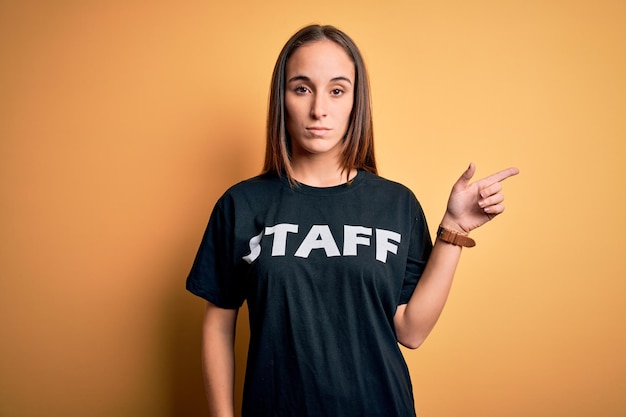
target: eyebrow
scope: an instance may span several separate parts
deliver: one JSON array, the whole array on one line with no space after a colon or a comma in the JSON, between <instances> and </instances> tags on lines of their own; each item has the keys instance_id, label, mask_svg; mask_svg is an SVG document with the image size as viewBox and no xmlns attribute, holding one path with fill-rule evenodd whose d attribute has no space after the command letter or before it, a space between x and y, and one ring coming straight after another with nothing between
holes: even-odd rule
<instances>
[{"instance_id":1,"label":"eyebrow","mask_svg":"<svg viewBox=\"0 0 626 417\"><path fill-rule=\"evenodd\" d=\"M296 81L305 81L309 82L311 81L309 77L302 75L298 75L291 78L286 82L290 83ZM350 83L348 84L352 84L352 81L348 78L344 76L337 76L339 77L335 77L330 80L331 82L344 81Z\"/></svg>"}]
</instances>

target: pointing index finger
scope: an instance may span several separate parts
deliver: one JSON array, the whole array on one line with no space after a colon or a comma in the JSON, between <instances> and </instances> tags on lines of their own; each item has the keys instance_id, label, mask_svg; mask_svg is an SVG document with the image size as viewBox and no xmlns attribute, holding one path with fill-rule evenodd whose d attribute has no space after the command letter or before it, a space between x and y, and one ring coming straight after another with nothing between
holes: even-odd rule
<instances>
[{"instance_id":1,"label":"pointing index finger","mask_svg":"<svg viewBox=\"0 0 626 417\"><path fill-rule=\"evenodd\" d=\"M500 171L485 178L481 181L487 186L495 183L500 182L512 176L519 174L519 169L515 167L511 167Z\"/></svg>"}]
</instances>

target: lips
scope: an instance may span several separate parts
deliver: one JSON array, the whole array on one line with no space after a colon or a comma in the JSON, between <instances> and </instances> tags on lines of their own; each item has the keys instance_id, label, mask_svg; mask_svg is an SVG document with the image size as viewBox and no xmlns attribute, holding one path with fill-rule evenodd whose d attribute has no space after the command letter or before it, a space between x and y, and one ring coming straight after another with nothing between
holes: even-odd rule
<instances>
[{"instance_id":1,"label":"lips","mask_svg":"<svg viewBox=\"0 0 626 417\"><path fill-rule=\"evenodd\" d=\"M315 136L323 136L333 129L330 128L321 126L311 126L306 128L306 130L313 134Z\"/></svg>"}]
</instances>

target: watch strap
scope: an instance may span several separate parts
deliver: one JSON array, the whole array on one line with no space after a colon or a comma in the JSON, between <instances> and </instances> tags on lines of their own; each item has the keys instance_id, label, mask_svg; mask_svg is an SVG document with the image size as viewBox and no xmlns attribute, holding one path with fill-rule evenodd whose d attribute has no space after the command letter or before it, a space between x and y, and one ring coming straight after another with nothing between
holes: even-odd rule
<instances>
[{"instance_id":1,"label":"watch strap","mask_svg":"<svg viewBox=\"0 0 626 417\"><path fill-rule=\"evenodd\" d=\"M453 245L465 247L474 247L476 244L474 240L468 236L445 228L443 226L439 226L437 233L437 238L442 241Z\"/></svg>"}]
</instances>

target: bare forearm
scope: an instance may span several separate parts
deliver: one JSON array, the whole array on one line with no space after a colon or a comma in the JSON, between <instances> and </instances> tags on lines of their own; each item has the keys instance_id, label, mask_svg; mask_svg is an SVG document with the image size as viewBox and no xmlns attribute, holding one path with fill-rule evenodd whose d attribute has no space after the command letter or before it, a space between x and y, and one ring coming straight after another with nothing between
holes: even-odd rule
<instances>
[{"instance_id":1,"label":"bare forearm","mask_svg":"<svg viewBox=\"0 0 626 417\"><path fill-rule=\"evenodd\" d=\"M395 320L397 336L400 343L409 348L416 348L420 346L434 327L444 307L452 285L453 279L461 254L461 247L450 244L437 240L422 276L412 296L407 304L399 307Z\"/></svg>"},{"instance_id":2,"label":"bare forearm","mask_svg":"<svg viewBox=\"0 0 626 417\"><path fill-rule=\"evenodd\" d=\"M208 305L203 328L203 370L206 392L209 408L209 416L214 417L234 417L234 375L235 365L234 348L236 311L224 310Z\"/></svg>"}]
</instances>

